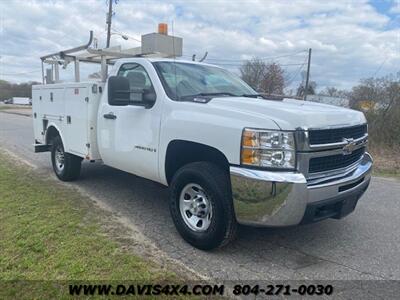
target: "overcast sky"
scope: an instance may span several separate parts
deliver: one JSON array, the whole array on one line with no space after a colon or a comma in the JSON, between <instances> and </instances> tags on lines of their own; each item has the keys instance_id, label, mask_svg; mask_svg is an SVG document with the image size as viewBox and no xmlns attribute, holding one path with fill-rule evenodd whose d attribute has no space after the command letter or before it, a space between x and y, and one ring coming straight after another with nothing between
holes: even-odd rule
<instances>
[{"instance_id":1,"label":"overcast sky","mask_svg":"<svg viewBox=\"0 0 400 300\"><path fill-rule=\"evenodd\" d=\"M206 50L210 53L206 62L219 64L236 71L241 60L256 56L261 57L268 61L274 60L284 65L287 80L295 86L299 83L307 54L303 49L312 48L311 78L317 82L319 88L326 86L335 86L339 88L349 88L363 78L374 76L382 76L400 71L400 0L354 1L341 0L327 1L234 1L154 1L120 0L114 7L113 28L117 31L129 35L131 39L126 41L116 34L112 36L112 45L120 44L125 48L140 46L134 38L139 39L141 34L155 31L159 22L169 23L169 33L174 23L174 34L184 39L184 58L188 58L195 52L199 58ZM106 37L105 22L107 7L106 0L58 1L0 0L0 79L16 82L41 80L39 56L78 45L87 41L89 30L93 30L99 41L99 46L104 46Z\"/></svg>"}]
</instances>

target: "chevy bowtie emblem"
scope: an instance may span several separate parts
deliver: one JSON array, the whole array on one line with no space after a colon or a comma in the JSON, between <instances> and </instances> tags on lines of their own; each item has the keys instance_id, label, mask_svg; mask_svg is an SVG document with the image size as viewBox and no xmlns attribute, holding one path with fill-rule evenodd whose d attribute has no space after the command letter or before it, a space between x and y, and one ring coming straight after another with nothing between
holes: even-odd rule
<instances>
[{"instance_id":1,"label":"chevy bowtie emblem","mask_svg":"<svg viewBox=\"0 0 400 300\"><path fill-rule=\"evenodd\" d=\"M354 140L353 138L343 138L343 142L346 142L346 145L342 148L343 152L343 155L348 155L352 153L354 151L357 144Z\"/></svg>"}]
</instances>

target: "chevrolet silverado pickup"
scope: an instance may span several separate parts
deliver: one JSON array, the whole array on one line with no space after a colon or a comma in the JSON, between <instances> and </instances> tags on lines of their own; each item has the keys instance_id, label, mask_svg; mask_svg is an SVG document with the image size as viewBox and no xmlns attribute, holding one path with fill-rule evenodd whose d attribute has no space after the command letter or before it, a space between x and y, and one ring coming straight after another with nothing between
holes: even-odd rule
<instances>
[{"instance_id":1,"label":"chevrolet silverado pickup","mask_svg":"<svg viewBox=\"0 0 400 300\"><path fill-rule=\"evenodd\" d=\"M35 152L50 151L53 168L57 177L65 182L79 178L82 161L100 161L109 166L161 183L170 189L169 205L172 218L177 230L186 241L197 248L208 250L225 245L234 238L238 224L277 227L309 223L331 218L340 219L352 212L369 185L372 160L366 149L368 136L366 120L362 112L349 109L288 98L278 99L260 95L237 76L220 67L204 63L156 57L132 57L115 59L109 73L103 71L104 80L66 83L59 82L33 86L33 115L35 146ZM110 53L97 51L105 57ZM102 67L108 62L104 58Z\"/></svg>"}]
</instances>

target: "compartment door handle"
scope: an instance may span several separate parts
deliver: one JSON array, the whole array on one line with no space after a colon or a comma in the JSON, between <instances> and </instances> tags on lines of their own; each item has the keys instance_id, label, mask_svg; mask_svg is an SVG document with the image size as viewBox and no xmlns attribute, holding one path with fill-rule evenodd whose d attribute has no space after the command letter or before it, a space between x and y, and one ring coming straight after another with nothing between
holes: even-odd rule
<instances>
[{"instance_id":1,"label":"compartment door handle","mask_svg":"<svg viewBox=\"0 0 400 300\"><path fill-rule=\"evenodd\" d=\"M114 120L118 117L115 115L113 115L115 114L111 112L107 114L105 114L102 116L106 119L108 119Z\"/></svg>"}]
</instances>

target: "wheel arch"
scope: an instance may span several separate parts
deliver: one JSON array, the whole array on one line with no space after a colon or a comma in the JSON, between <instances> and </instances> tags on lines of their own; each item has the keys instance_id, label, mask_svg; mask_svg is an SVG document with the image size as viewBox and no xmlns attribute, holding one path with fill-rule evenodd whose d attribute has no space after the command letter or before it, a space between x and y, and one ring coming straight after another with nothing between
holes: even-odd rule
<instances>
[{"instance_id":1,"label":"wheel arch","mask_svg":"<svg viewBox=\"0 0 400 300\"><path fill-rule=\"evenodd\" d=\"M46 145L51 145L51 141L55 138L53 137L60 136L61 139L64 146L65 148L65 142L62 134L60 130L56 124L52 123L48 125L45 134L45 141Z\"/></svg>"},{"instance_id":2,"label":"wheel arch","mask_svg":"<svg viewBox=\"0 0 400 300\"><path fill-rule=\"evenodd\" d=\"M189 163L202 161L206 161L214 163L219 166L224 170L229 171L229 162L227 158L223 152L216 148L209 145L204 144L196 142L185 140L173 140L169 142L167 147L164 166L165 176L168 185L169 185L176 171L183 166Z\"/></svg>"}]
</instances>

